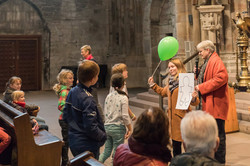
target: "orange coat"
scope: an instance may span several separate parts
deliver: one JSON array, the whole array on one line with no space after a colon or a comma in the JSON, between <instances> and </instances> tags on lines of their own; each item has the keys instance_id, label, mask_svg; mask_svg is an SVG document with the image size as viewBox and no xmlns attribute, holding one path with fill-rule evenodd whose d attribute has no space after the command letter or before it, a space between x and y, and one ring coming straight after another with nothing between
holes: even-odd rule
<instances>
[{"instance_id":1,"label":"orange coat","mask_svg":"<svg viewBox=\"0 0 250 166\"><path fill-rule=\"evenodd\" d=\"M169 90L169 86L166 86L163 88L155 84L152 88L155 92L159 94L163 97L168 97L168 115L170 123L170 126L171 138L176 141L182 142L180 127L180 124L182 119L185 115L187 112L191 111L190 105L188 109L189 110L181 110L175 109L177 103L178 93L178 88L175 89L172 94L171 94ZM190 104L195 106L199 104L199 100L197 97L196 99L197 100L193 103Z\"/></svg>"},{"instance_id":2,"label":"orange coat","mask_svg":"<svg viewBox=\"0 0 250 166\"><path fill-rule=\"evenodd\" d=\"M203 110L211 114L215 119L219 119L226 120L227 118L228 110L229 106L228 85L228 74L223 62L216 52L214 52L211 56L206 67L206 69L204 75L204 81L203 83L198 85L202 98L202 110Z\"/></svg>"}]
</instances>

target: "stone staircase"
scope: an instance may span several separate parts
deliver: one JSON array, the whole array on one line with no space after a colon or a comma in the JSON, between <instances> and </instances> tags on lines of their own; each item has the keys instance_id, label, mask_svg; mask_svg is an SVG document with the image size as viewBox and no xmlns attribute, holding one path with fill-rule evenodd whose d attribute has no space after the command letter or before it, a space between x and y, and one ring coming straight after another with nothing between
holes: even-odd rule
<instances>
[{"instance_id":1,"label":"stone staircase","mask_svg":"<svg viewBox=\"0 0 250 166\"><path fill-rule=\"evenodd\" d=\"M239 128L240 132L250 134L250 93L243 92L239 92L235 94L236 109L238 118ZM146 92L139 93L134 97L130 98L129 101L130 106L137 108L144 109L148 108L151 106L159 107L159 95L155 93L152 89L150 89ZM168 108L167 107L167 97L165 97L164 99L163 97L164 109ZM196 108L191 108L194 109Z\"/></svg>"}]
</instances>

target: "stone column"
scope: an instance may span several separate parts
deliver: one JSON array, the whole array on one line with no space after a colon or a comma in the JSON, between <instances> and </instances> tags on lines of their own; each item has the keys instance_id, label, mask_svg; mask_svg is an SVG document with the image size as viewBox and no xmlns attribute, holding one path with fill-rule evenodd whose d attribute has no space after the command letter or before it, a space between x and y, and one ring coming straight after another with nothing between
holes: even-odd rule
<instances>
[{"instance_id":1,"label":"stone column","mask_svg":"<svg viewBox=\"0 0 250 166\"><path fill-rule=\"evenodd\" d=\"M198 9L200 13L201 27L201 40L210 40L214 43L217 44L217 32L219 32L220 33L220 29L221 31L223 25L222 18L222 12L224 8L224 6L220 5L204 5L206 6L201 6L196 9Z\"/></svg>"}]
</instances>

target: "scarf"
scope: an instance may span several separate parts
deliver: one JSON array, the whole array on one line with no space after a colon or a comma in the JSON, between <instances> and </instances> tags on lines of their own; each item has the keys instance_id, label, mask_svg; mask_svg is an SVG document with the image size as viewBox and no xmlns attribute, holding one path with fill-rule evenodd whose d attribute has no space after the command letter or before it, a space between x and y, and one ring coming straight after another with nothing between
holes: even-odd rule
<instances>
[{"instance_id":1,"label":"scarf","mask_svg":"<svg viewBox=\"0 0 250 166\"><path fill-rule=\"evenodd\" d=\"M26 106L25 102L15 101L12 102L14 103L24 108L25 108L25 104Z\"/></svg>"},{"instance_id":2,"label":"scarf","mask_svg":"<svg viewBox=\"0 0 250 166\"><path fill-rule=\"evenodd\" d=\"M171 93L179 86L179 82L178 77L175 79L174 80L174 76L170 76L169 79L168 83L169 81L169 89Z\"/></svg>"},{"instance_id":3,"label":"scarf","mask_svg":"<svg viewBox=\"0 0 250 166\"><path fill-rule=\"evenodd\" d=\"M90 55L86 58L86 60L90 60L94 58L93 57L92 54L88 54Z\"/></svg>"},{"instance_id":4,"label":"scarf","mask_svg":"<svg viewBox=\"0 0 250 166\"><path fill-rule=\"evenodd\" d=\"M203 64L198 77L198 84L199 84L203 83L204 79L204 75L206 68L208 62L211 56L211 54L206 60L205 58L204 64Z\"/></svg>"},{"instance_id":5,"label":"scarf","mask_svg":"<svg viewBox=\"0 0 250 166\"><path fill-rule=\"evenodd\" d=\"M151 157L153 158L167 163L168 162L170 162L172 157L171 154L170 150L166 147L162 146L158 144L151 144L145 143L138 141L132 137L131 136L128 140L128 144L131 151L137 154L144 156Z\"/></svg>"}]
</instances>

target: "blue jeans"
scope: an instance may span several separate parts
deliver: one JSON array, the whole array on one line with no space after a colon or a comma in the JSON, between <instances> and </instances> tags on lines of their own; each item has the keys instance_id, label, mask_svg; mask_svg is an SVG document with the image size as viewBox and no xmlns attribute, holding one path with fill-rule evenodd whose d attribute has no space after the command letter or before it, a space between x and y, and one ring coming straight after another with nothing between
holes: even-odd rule
<instances>
[{"instance_id":1,"label":"blue jeans","mask_svg":"<svg viewBox=\"0 0 250 166\"><path fill-rule=\"evenodd\" d=\"M107 158L111 156L112 150L113 152L112 159L114 156L117 148L120 144L124 143L124 137L126 133L126 127L123 125L105 125L106 135L107 133L107 139L105 143L105 147L104 152L100 155L99 160L100 162L104 163Z\"/></svg>"}]
</instances>

